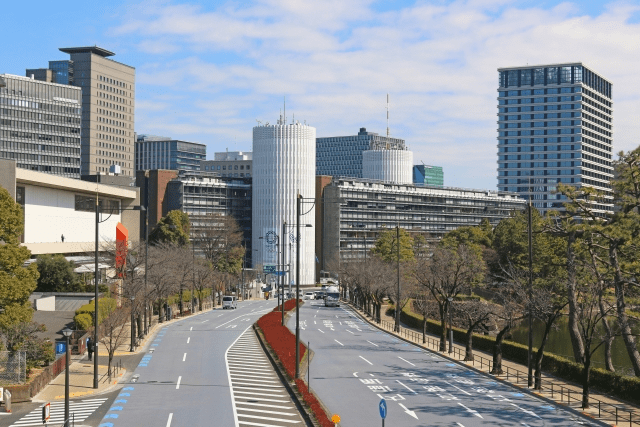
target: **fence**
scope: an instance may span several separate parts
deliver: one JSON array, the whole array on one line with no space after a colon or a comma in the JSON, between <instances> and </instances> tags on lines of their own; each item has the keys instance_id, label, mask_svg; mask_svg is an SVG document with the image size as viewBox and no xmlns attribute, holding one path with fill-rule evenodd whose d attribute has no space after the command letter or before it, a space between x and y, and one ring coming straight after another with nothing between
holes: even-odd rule
<instances>
[{"instance_id":1,"label":"fence","mask_svg":"<svg viewBox=\"0 0 640 427\"><path fill-rule=\"evenodd\" d=\"M598 418L614 420L617 426L627 425L631 427L640 425L640 414L590 396L589 401L590 407L597 408ZM559 394L561 403L578 408L582 407L582 391L573 390L565 385L542 377L540 392L547 393L553 399L557 399ZM528 384L528 372L505 366L502 375L507 380L511 382ZM486 370L489 374L492 370L493 360L475 353L472 361L466 362L481 370ZM400 326L399 335L411 341L422 344L423 338L422 333ZM428 348L438 352L440 347L440 340L426 335L424 345ZM463 361L465 356L465 351L454 346L448 354L453 358ZM381 328L393 332L395 328L394 323L382 319L378 324Z\"/></svg>"},{"instance_id":2,"label":"fence","mask_svg":"<svg viewBox=\"0 0 640 427\"><path fill-rule=\"evenodd\" d=\"M22 351L13 352L5 351L0 351L0 384L21 384L26 382L26 352Z\"/></svg>"}]
</instances>

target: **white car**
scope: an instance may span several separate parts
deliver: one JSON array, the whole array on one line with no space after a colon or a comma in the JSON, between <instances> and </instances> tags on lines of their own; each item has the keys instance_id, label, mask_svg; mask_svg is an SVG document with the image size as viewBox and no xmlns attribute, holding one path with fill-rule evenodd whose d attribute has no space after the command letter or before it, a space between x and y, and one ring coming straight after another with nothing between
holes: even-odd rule
<instances>
[{"instance_id":1,"label":"white car","mask_svg":"<svg viewBox=\"0 0 640 427\"><path fill-rule=\"evenodd\" d=\"M235 296L224 296L222 300L222 308L225 309L229 308L236 309L237 307L237 300Z\"/></svg>"},{"instance_id":2,"label":"white car","mask_svg":"<svg viewBox=\"0 0 640 427\"><path fill-rule=\"evenodd\" d=\"M314 298L314 292L308 292L304 294L303 299L306 300L313 300Z\"/></svg>"}]
</instances>

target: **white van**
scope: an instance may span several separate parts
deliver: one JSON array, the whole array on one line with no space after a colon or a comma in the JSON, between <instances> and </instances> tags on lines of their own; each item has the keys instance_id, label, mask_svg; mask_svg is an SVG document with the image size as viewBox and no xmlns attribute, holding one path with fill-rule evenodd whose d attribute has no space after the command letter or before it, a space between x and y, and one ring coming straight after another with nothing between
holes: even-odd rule
<instances>
[{"instance_id":1,"label":"white van","mask_svg":"<svg viewBox=\"0 0 640 427\"><path fill-rule=\"evenodd\" d=\"M222 308L224 309L231 308L236 309L237 307L237 300L235 296L224 296L222 300Z\"/></svg>"},{"instance_id":2,"label":"white van","mask_svg":"<svg viewBox=\"0 0 640 427\"><path fill-rule=\"evenodd\" d=\"M330 286L332 287L328 287L326 291L326 295L324 299L325 303L325 307L332 307L330 306L339 307L340 305L339 303L340 295L338 287Z\"/></svg>"}]
</instances>

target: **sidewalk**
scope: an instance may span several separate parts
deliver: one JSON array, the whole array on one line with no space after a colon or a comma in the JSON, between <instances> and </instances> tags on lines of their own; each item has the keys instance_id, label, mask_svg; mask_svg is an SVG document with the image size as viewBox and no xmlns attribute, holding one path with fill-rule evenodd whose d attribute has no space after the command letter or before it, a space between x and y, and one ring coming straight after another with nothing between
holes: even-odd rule
<instances>
[{"instance_id":1,"label":"sidewalk","mask_svg":"<svg viewBox=\"0 0 640 427\"><path fill-rule=\"evenodd\" d=\"M88 360L88 354L71 356L69 370L69 398L84 397L106 393L117 387L127 373L126 369L112 366L112 371L115 371L110 380L107 375L108 354L103 345L99 345L99 363L98 368L99 388L93 389L94 362ZM158 331L162 328L173 323L183 320L184 318L176 318L159 324L157 316L152 318L152 324L147 335L140 341L134 352L130 352L130 322L124 326L127 330L125 343L119 346L114 354L114 363L117 358L137 355L147 351L148 347ZM63 371L31 400L34 402L50 402L65 399L65 376ZM197 315L210 311L210 309L193 314Z\"/></svg>"},{"instance_id":2,"label":"sidewalk","mask_svg":"<svg viewBox=\"0 0 640 427\"><path fill-rule=\"evenodd\" d=\"M529 389L532 393L562 405L567 406L599 421L618 427L625 426L636 427L640 426L640 409L636 406L613 397L590 390L590 409L581 409L582 386L550 375L542 374L543 388L540 392ZM422 331L408 327L401 323L400 333L393 332L394 319L386 314L387 305L383 305L381 309L381 324L374 322L371 317L353 305L347 304L367 322L406 341L411 342L419 346L437 353L442 357L446 357L485 373L490 371L489 367L492 362L492 354L474 349L475 360L471 362L464 362L465 347L455 342L453 352L439 352L439 337L426 333L426 343L422 345ZM502 364L505 373L494 377L500 380L505 381L527 390L527 366L503 359Z\"/></svg>"}]
</instances>

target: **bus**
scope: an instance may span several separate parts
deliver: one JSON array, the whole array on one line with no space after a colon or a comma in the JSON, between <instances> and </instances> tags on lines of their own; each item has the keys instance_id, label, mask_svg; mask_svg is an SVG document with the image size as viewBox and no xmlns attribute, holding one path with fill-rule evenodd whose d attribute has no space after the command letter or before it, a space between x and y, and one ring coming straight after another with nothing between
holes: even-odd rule
<instances>
[{"instance_id":1,"label":"bus","mask_svg":"<svg viewBox=\"0 0 640 427\"><path fill-rule=\"evenodd\" d=\"M340 295L338 287L334 286L331 286L326 288L326 294L324 298L325 303L325 307L339 307L339 303Z\"/></svg>"}]
</instances>

